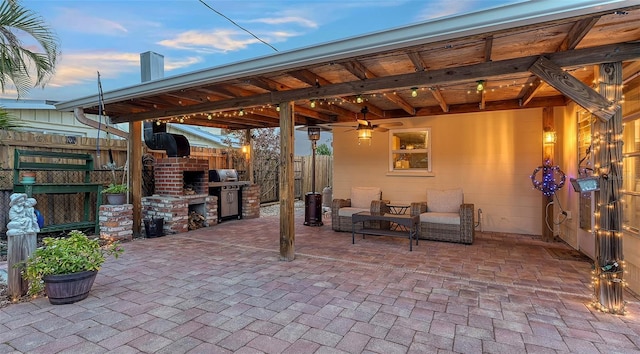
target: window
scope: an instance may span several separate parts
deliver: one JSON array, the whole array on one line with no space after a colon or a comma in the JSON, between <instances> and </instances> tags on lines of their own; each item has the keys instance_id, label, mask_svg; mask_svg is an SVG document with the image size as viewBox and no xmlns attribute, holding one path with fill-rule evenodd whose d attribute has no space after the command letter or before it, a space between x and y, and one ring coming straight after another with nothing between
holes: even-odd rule
<instances>
[{"instance_id":1,"label":"window","mask_svg":"<svg viewBox=\"0 0 640 354\"><path fill-rule=\"evenodd\" d=\"M623 228L629 232L636 235L640 235L640 119L626 120L623 135L624 144L623 147L623 185L621 194L623 199Z\"/></svg>"},{"instance_id":2,"label":"window","mask_svg":"<svg viewBox=\"0 0 640 354\"><path fill-rule=\"evenodd\" d=\"M431 172L431 128L419 128L415 129L406 129L390 130L390 140L389 171L401 174L406 174L427 173Z\"/></svg>"}]
</instances>

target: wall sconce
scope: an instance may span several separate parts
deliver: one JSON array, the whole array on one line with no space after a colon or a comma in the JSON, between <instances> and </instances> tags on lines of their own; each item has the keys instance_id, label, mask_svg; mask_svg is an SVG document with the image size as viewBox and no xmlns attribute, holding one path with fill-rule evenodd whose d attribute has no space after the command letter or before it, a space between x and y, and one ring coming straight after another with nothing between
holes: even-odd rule
<instances>
[{"instance_id":1,"label":"wall sconce","mask_svg":"<svg viewBox=\"0 0 640 354\"><path fill-rule=\"evenodd\" d=\"M417 97L418 95L418 88L416 87L411 88L412 91L411 94L412 97Z\"/></svg>"},{"instance_id":2,"label":"wall sconce","mask_svg":"<svg viewBox=\"0 0 640 354\"><path fill-rule=\"evenodd\" d=\"M545 145L550 144L555 144L557 140L557 135L555 131L551 130L545 130L543 133L543 142Z\"/></svg>"},{"instance_id":3,"label":"wall sconce","mask_svg":"<svg viewBox=\"0 0 640 354\"><path fill-rule=\"evenodd\" d=\"M358 134L358 142L359 146L362 142L368 142L370 146L372 135L372 131L371 127L363 125L361 125L357 128Z\"/></svg>"},{"instance_id":4,"label":"wall sconce","mask_svg":"<svg viewBox=\"0 0 640 354\"><path fill-rule=\"evenodd\" d=\"M485 82L484 80L479 80L475 83L477 83L476 89L479 93L480 92L484 90L484 86Z\"/></svg>"},{"instance_id":5,"label":"wall sconce","mask_svg":"<svg viewBox=\"0 0 640 354\"><path fill-rule=\"evenodd\" d=\"M247 154L249 151L249 146L247 145L243 145L241 151L242 149L242 153Z\"/></svg>"}]
</instances>

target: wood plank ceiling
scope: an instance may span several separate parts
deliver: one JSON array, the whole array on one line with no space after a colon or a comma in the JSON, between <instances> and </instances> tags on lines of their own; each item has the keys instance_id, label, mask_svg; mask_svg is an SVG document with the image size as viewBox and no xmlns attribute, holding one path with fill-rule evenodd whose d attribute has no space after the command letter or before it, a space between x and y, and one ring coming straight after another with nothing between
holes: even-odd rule
<instances>
[{"instance_id":1,"label":"wood plank ceiling","mask_svg":"<svg viewBox=\"0 0 640 354\"><path fill-rule=\"evenodd\" d=\"M593 64L622 60L628 69L624 71L627 82L638 75L637 61L640 56L640 8L634 7L619 11L594 14L442 41L409 46L399 49L281 70L224 81L211 80L205 84L197 84L169 92L150 93L141 97L106 102L105 111L113 123L152 120L234 129L275 127L279 125L278 102L293 101L296 125L308 125L356 121L365 105L368 109L368 118L373 120L405 117L565 105L570 100L529 70L541 54L589 87L593 86ZM86 113L98 113L97 106L85 107ZM476 91L478 80L483 80L484 90Z\"/></svg>"}]
</instances>

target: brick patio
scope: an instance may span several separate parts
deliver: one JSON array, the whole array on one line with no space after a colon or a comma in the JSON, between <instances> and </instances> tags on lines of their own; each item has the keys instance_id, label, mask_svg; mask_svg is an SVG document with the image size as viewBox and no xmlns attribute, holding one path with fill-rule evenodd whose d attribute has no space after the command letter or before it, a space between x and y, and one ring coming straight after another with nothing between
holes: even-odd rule
<instances>
[{"instance_id":1,"label":"brick patio","mask_svg":"<svg viewBox=\"0 0 640 354\"><path fill-rule=\"evenodd\" d=\"M0 308L0 352L64 353L141 352L174 353L432 353L436 352L535 353L562 352L599 353L640 353L640 303L630 294L626 294L628 315L622 316L604 314L591 310L590 262L554 259L544 247L567 248L562 242L548 244L529 236L479 233L473 246L423 241L409 253L407 240L381 237L357 238L355 245L351 245L351 233L334 233L327 218L323 227L305 227L302 216L296 216L296 261L279 262L279 218L271 217L226 222L214 227L159 238L135 240L124 245L126 252L120 259L107 261L97 278L89 298L73 305L52 306L44 298Z\"/></svg>"}]
</instances>

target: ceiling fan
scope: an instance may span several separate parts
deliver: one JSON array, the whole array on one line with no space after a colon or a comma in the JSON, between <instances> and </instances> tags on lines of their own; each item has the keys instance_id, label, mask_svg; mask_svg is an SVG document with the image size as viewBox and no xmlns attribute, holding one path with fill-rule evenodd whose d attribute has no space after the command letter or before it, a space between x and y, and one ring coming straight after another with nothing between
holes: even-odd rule
<instances>
[{"instance_id":1,"label":"ceiling fan","mask_svg":"<svg viewBox=\"0 0 640 354\"><path fill-rule=\"evenodd\" d=\"M402 126L404 124L401 122L391 122L387 123L373 124L368 120L366 118L366 114L368 113L368 109L365 105L361 110L362 115L362 119L357 118L357 124L351 125L340 125L332 124L331 127L351 127L358 131L370 131L372 130L381 132L385 132L389 130L388 127L398 126Z\"/></svg>"}]
</instances>

